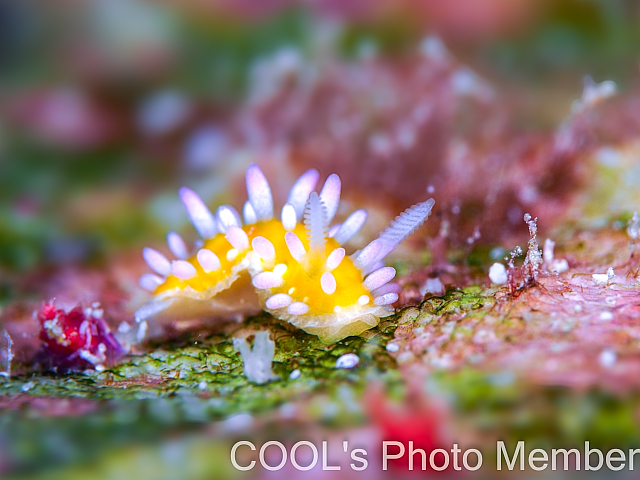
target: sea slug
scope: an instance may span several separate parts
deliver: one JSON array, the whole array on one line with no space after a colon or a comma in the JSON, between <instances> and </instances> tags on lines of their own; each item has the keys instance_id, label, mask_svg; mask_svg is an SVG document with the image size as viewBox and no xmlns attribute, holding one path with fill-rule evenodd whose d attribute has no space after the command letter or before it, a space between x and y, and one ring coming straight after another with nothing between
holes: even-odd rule
<instances>
[{"instance_id":1,"label":"sea slug","mask_svg":"<svg viewBox=\"0 0 640 480\"><path fill-rule=\"evenodd\" d=\"M181 318L197 315L228 316L261 308L275 316L319 337L323 342L332 343L376 326L380 318L393 314L392 304L398 300L395 285L389 283L395 276L395 269L383 265L381 260L428 218L434 204L433 198L404 210L374 241L349 257L343 246L359 231L368 216L364 210L356 210L341 224L331 226L340 201L341 181L336 174L329 175L319 194L314 191L320 174L314 169L307 171L294 183L279 219L274 217L274 205L269 183L258 166L252 163L245 172L248 199L240 213L231 205L222 205L213 214L196 193L184 186L179 194L191 222L204 241L193 253L177 233L171 231L167 238L168 247L177 259L171 261L155 249L145 248L142 255L155 274L144 274L140 280L141 286L154 294L153 300L135 313L139 323L158 315Z\"/></svg>"}]
</instances>

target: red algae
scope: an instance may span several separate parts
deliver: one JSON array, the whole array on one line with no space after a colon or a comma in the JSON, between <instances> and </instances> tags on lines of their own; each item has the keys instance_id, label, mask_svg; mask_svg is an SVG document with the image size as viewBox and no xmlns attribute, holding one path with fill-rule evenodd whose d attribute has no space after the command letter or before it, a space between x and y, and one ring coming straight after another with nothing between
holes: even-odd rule
<instances>
[{"instance_id":1,"label":"red algae","mask_svg":"<svg viewBox=\"0 0 640 480\"><path fill-rule=\"evenodd\" d=\"M89 308L83 309L78 306L69 311L55 308L54 300L43 304L37 316L41 326L39 337L42 342L41 359L43 365L49 369L66 371L92 369L101 371L125 353L124 349L112 333L103 318L103 310L99 308L99 304L95 303Z\"/></svg>"}]
</instances>

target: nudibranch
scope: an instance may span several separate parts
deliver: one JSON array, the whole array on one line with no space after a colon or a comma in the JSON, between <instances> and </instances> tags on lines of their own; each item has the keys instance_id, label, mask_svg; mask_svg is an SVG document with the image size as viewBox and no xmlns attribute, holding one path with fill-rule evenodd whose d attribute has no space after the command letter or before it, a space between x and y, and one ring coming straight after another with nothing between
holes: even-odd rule
<instances>
[{"instance_id":1,"label":"nudibranch","mask_svg":"<svg viewBox=\"0 0 640 480\"><path fill-rule=\"evenodd\" d=\"M220 206L213 215L197 194L186 187L181 188L179 195L191 222L204 241L194 255L176 232L170 232L167 238L168 247L177 259L172 261L156 250L145 248L142 255L156 274L144 274L140 280L141 286L154 293L154 299L135 313L139 323L156 314L169 312L179 318L197 313L219 316L262 308L276 317L319 337L324 343L332 343L350 335L356 335L377 325L379 318L393 314L392 304L398 300L397 286L389 282L394 278L396 269L382 265L383 258L427 220L434 204L433 198L415 205L403 212L373 241L360 251L348 256L344 246L360 229L368 217L364 210L356 210L341 224L331 225L340 201L341 183L337 174L330 175L319 193L314 191L320 174L314 169L307 171L294 184L278 219L274 217L273 197L267 180L258 166L252 163L246 171L247 201L242 208L242 218L237 210L228 205Z\"/></svg>"}]
</instances>

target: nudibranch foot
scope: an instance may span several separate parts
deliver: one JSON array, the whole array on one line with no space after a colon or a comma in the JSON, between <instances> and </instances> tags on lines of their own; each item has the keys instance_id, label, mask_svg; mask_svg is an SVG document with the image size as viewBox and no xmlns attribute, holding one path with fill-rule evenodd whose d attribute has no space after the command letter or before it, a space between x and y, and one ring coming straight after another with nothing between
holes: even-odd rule
<instances>
[{"instance_id":1,"label":"nudibranch foot","mask_svg":"<svg viewBox=\"0 0 640 480\"><path fill-rule=\"evenodd\" d=\"M378 325L379 319L393 314L393 308L373 305L367 308L357 305L346 308L342 308L338 311L324 314L309 314L303 306L297 314L295 309L291 309L287 307L274 308L265 308L265 310L277 318L287 322L311 334L318 336L323 343L329 344L334 343L348 336L357 335ZM292 302L289 306L296 304Z\"/></svg>"},{"instance_id":2,"label":"nudibranch foot","mask_svg":"<svg viewBox=\"0 0 640 480\"><path fill-rule=\"evenodd\" d=\"M137 310L135 314L135 319L137 323L152 319L159 322L176 325L196 319L200 319L204 322L233 319L238 319L245 316L259 313L262 309L255 291L251 284L250 277L246 271L232 277L233 289L228 288L215 291L213 287L208 291L198 292L188 287L181 289L168 290L156 296L148 303Z\"/></svg>"}]
</instances>

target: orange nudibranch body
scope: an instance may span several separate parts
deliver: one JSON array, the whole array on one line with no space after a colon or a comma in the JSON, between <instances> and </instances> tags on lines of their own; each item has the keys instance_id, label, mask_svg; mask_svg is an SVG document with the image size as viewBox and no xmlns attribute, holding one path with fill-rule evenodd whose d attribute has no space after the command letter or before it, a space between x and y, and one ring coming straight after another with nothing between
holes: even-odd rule
<instances>
[{"instance_id":1,"label":"orange nudibranch body","mask_svg":"<svg viewBox=\"0 0 640 480\"><path fill-rule=\"evenodd\" d=\"M366 219L366 212L359 210L350 215L342 224L329 228L337 209L340 196L340 180L336 174L329 176L319 195L314 190L319 175L315 169L302 175L294 185L279 219L273 218L273 202L270 189L265 177L255 164L247 169L247 187L249 198L243 209L244 222L232 206L221 206L214 216L194 192L186 188L181 189L180 196L190 219L204 240L203 246L191 255L180 237L173 232L168 235L169 247L178 259L171 262L159 252L148 248L142 252L147 262L160 276L148 274L141 277L141 285L154 293L154 299L136 313L139 323L167 309L179 317L192 312L216 315L251 309L256 298L259 306L275 316L319 337L323 342L332 343L350 335L355 335L376 325L380 318L394 313L391 306L398 298L395 285L389 283L395 275L395 269L381 265L381 259L424 222L430 213L434 202L430 200L416 205L405 211L375 240L355 255L347 256L343 244L356 234ZM233 305L234 294L243 299L239 305ZM248 291L252 288L255 293L253 299Z\"/></svg>"}]
</instances>

